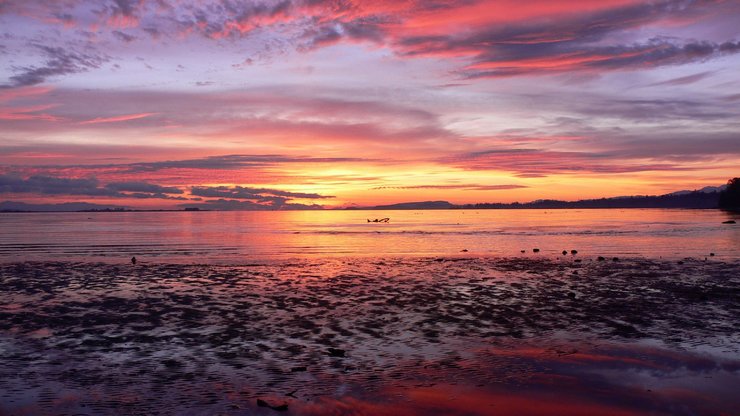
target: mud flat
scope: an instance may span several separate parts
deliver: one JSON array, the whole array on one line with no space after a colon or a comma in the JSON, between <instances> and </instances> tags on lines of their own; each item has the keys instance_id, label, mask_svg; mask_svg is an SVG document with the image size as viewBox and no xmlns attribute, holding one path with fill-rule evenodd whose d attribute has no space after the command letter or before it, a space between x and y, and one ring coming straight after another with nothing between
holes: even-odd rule
<instances>
[{"instance_id":1,"label":"mud flat","mask_svg":"<svg viewBox=\"0 0 740 416\"><path fill-rule=\"evenodd\" d=\"M679 262L633 258L616 261L457 257L416 259L326 259L233 266L165 264L116 264L65 262L0 263L0 415L215 414L233 415L274 414L321 415L330 414L466 414L614 414L732 414L740 405L733 386L740 385L740 262L688 260Z\"/></svg>"}]
</instances>

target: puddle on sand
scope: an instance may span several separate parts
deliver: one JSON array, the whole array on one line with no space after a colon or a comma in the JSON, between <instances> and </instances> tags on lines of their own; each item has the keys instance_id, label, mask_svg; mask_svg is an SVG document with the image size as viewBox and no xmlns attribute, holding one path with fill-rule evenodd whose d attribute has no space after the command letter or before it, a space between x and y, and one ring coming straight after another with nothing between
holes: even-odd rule
<instances>
[{"instance_id":1,"label":"puddle on sand","mask_svg":"<svg viewBox=\"0 0 740 416\"><path fill-rule=\"evenodd\" d=\"M351 356L334 358L328 368L275 369L271 371L235 371L227 365L211 364L207 375L188 376L186 364L166 363L158 376L130 384L112 368L90 368L94 374L78 372L68 363L28 364L43 372L55 365L67 369L60 372L51 370L57 380L39 376L21 379L6 379L3 384L2 415L71 414L220 414L227 415L280 414L275 410L257 405L257 398L274 407L286 404L290 415L536 415L547 414L580 415L728 415L740 406L734 387L740 383L740 361L639 342L567 341L550 338L521 340L505 338L492 345L482 345L436 360L413 359L409 362L400 361L377 368L357 368Z\"/></svg>"}]
</instances>

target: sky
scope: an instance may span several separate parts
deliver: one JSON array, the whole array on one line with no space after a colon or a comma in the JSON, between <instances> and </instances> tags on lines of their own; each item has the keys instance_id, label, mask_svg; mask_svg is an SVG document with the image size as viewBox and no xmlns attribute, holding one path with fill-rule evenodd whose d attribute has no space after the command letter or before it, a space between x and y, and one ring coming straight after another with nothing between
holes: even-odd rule
<instances>
[{"instance_id":1,"label":"sky","mask_svg":"<svg viewBox=\"0 0 740 416\"><path fill-rule=\"evenodd\" d=\"M86 202L146 209L292 209L378 205L410 201L445 200L456 203L533 201L546 198L570 200L628 195L651 195L724 184L740 171L740 1L720 0L531 0L373 0L262 0L0 0L0 200L40 203Z\"/></svg>"}]
</instances>

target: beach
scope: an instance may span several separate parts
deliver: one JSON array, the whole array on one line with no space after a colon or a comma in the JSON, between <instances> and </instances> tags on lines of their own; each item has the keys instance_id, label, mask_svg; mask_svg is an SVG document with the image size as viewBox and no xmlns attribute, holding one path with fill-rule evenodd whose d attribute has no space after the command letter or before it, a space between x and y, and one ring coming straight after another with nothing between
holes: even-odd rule
<instances>
[{"instance_id":1,"label":"beach","mask_svg":"<svg viewBox=\"0 0 740 416\"><path fill-rule=\"evenodd\" d=\"M271 414L322 415L330 414L465 415L509 414L730 415L740 406L732 386L740 382L740 261L693 258L679 261L634 257L600 259L594 256L490 257L461 255L412 258L333 257L267 261L233 265L114 261L103 262L8 262L0 264L0 415L70 414L85 415L142 414L232 415Z\"/></svg>"}]
</instances>

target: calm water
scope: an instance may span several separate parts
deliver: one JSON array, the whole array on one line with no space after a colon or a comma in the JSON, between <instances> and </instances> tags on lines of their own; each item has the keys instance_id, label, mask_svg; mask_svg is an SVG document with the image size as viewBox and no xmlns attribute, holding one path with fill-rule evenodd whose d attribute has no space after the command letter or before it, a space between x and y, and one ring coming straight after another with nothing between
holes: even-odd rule
<instances>
[{"instance_id":1,"label":"calm water","mask_svg":"<svg viewBox=\"0 0 740 416\"><path fill-rule=\"evenodd\" d=\"M207 212L42 213L0 213L0 261L51 259L120 260L134 255L145 261L237 263L257 260L312 256L418 256L457 255L466 250L468 255L513 256L526 249L526 255L532 255L532 248L540 248L539 256L556 256L563 250L577 249L580 256L640 256L674 258L708 256L712 251L719 260L740 260L740 226L721 223L732 218L740 223L740 215L713 210L612 209L608 210L491 210L367 211ZM367 219L390 217L390 223L368 223Z\"/></svg>"}]
</instances>

